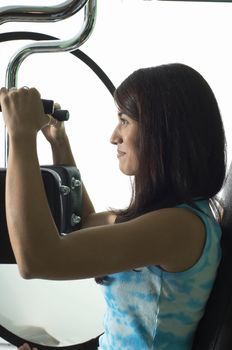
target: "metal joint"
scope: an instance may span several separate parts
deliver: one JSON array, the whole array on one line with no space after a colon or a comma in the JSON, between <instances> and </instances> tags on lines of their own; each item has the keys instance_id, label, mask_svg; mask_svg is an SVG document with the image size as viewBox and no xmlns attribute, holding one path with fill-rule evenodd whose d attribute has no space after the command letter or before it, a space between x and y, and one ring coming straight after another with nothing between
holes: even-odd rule
<instances>
[{"instance_id":1,"label":"metal joint","mask_svg":"<svg viewBox=\"0 0 232 350\"><path fill-rule=\"evenodd\" d=\"M81 221L81 217L77 215L74 213L73 213L71 217L71 225L74 226L80 223Z\"/></svg>"},{"instance_id":2,"label":"metal joint","mask_svg":"<svg viewBox=\"0 0 232 350\"><path fill-rule=\"evenodd\" d=\"M61 185L60 188L60 193L64 195L64 196L69 195L71 191L70 187L63 185Z\"/></svg>"},{"instance_id":3,"label":"metal joint","mask_svg":"<svg viewBox=\"0 0 232 350\"><path fill-rule=\"evenodd\" d=\"M74 191L74 189L81 186L81 181L80 180L75 178L76 177L72 177L71 182L71 187Z\"/></svg>"}]
</instances>

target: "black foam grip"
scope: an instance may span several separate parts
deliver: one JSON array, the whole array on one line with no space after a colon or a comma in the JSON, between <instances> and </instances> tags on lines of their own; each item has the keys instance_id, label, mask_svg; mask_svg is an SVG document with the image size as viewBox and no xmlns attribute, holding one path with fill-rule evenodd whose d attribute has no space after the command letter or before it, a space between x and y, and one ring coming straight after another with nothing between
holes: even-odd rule
<instances>
[{"instance_id":1,"label":"black foam grip","mask_svg":"<svg viewBox=\"0 0 232 350\"><path fill-rule=\"evenodd\" d=\"M54 110L54 112L52 114L53 117L59 121L67 121L69 118L69 111L67 110Z\"/></svg>"},{"instance_id":2,"label":"black foam grip","mask_svg":"<svg viewBox=\"0 0 232 350\"><path fill-rule=\"evenodd\" d=\"M42 102L45 114L52 114L54 111L54 101L52 100L48 100L42 99Z\"/></svg>"}]
</instances>

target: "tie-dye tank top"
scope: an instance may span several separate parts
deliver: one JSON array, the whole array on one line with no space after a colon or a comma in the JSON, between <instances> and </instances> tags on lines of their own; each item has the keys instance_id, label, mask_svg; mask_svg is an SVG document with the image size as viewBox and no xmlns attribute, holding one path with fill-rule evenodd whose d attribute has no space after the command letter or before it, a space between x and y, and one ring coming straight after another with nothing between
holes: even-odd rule
<instances>
[{"instance_id":1,"label":"tie-dye tank top","mask_svg":"<svg viewBox=\"0 0 232 350\"><path fill-rule=\"evenodd\" d=\"M166 272L157 266L148 266L133 270L114 274L107 276L107 283L102 287L106 303L106 313L104 319L104 333L99 340L99 350L190 350L191 348L196 327L204 311L205 304L210 294L221 255L220 244L221 230L219 225L214 218L209 207L209 201L196 201L197 206L202 210L197 210L185 204L178 206L187 208L196 213L204 223L206 234L206 242L201 256L194 266L183 272L173 273Z\"/></svg>"}]
</instances>

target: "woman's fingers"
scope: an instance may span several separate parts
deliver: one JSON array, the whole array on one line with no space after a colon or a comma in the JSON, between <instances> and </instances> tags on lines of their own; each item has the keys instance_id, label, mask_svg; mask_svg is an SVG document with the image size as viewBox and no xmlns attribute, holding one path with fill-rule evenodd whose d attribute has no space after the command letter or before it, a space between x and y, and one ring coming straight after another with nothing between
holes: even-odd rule
<instances>
[{"instance_id":1,"label":"woman's fingers","mask_svg":"<svg viewBox=\"0 0 232 350\"><path fill-rule=\"evenodd\" d=\"M4 87L0 90L0 105L2 105L3 117L9 134L10 133L32 133L36 132L41 129L42 129L45 135L49 140L53 139L62 134L64 128L61 122L60 122L51 115L44 114L44 110L40 96L40 93L35 88L31 88L24 86L20 88L13 87L9 90ZM53 109L58 110L62 107L56 102Z\"/></svg>"},{"instance_id":2,"label":"woman's fingers","mask_svg":"<svg viewBox=\"0 0 232 350\"><path fill-rule=\"evenodd\" d=\"M2 105L5 101L5 99L8 93L8 90L4 87L3 86L0 90L0 106L2 106Z\"/></svg>"},{"instance_id":3,"label":"woman's fingers","mask_svg":"<svg viewBox=\"0 0 232 350\"><path fill-rule=\"evenodd\" d=\"M54 109L57 110L61 109L61 107L59 103L54 103Z\"/></svg>"},{"instance_id":4,"label":"woman's fingers","mask_svg":"<svg viewBox=\"0 0 232 350\"><path fill-rule=\"evenodd\" d=\"M50 125L55 122L49 117L44 115L44 111L39 91L37 89L24 86L19 89L13 88L11 89L1 88L0 93L0 102L2 109L4 120L9 133L11 131L16 132L32 132L37 131L50 122Z\"/></svg>"},{"instance_id":5,"label":"woman's fingers","mask_svg":"<svg viewBox=\"0 0 232 350\"><path fill-rule=\"evenodd\" d=\"M52 116L48 114L44 115L47 117L47 123L40 129L42 129L49 126L56 126L58 122L58 120L52 117Z\"/></svg>"},{"instance_id":6,"label":"woman's fingers","mask_svg":"<svg viewBox=\"0 0 232 350\"><path fill-rule=\"evenodd\" d=\"M22 350L39 350L35 347L33 347L31 348L28 343L25 343L17 349Z\"/></svg>"}]
</instances>

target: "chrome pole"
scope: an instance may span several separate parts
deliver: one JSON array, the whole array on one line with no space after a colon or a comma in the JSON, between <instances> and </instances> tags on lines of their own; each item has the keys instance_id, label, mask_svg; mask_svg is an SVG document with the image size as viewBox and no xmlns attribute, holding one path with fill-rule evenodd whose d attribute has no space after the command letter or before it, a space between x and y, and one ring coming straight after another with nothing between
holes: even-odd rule
<instances>
[{"instance_id":1,"label":"chrome pole","mask_svg":"<svg viewBox=\"0 0 232 350\"><path fill-rule=\"evenodd\" d=\"M70 39L66 40L43 41L36 43L29 44L18 50L11 58L8 64L6 72L6 78L5 80L6 88L17 87L17 77L19 68L23 61L30 55L36 53L62 52L69 52L74 50L81 46L89 37L94 27L96 16L97 0L89 0L85 6L84 21L81 29L77 35Z\"/></svg>"},{"instance_id":2,"label":"chrome pole","mask_svg":"<svg viewBox=\"0 0 232 350\"><path fill-rule=\"evenodd\" d=\"M70 39L66 40L42 41L30 44L23 47L16 52L11 58L8 64L6 72L5 80L5 84L6 88L17 87L18 73L20 67L23 61L30 55L36 53L63 52L70 52L75 50L83 44L89 37L93 30L95 23L96 19L97 7L97 0L88 0L85 5L84 10L84 20L81 28L77 35ZM5 167L7 166L8 150L9 147L8 142L8 137L5 130Z\"/></svg>"},{"instance_id":3,"label":"chrome pole","mask_svg":"<svg viewBox=\"0 0 232 350\"><path fill-rule=\"evenodd\" d=\"M0 7L0 25L7 22L54 22L68 18L76 13L85 5L88 0L68 0L52 7L48 6L38 7L40 6L22 6L16 5Z\"/></svg>"}]
</instances>

